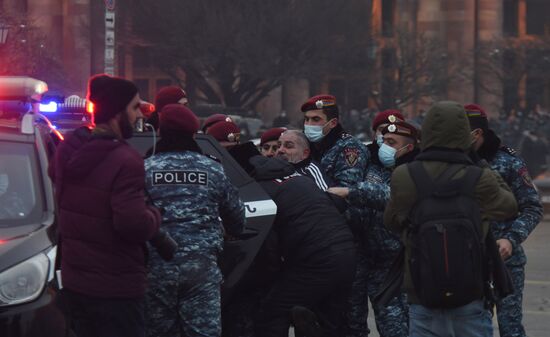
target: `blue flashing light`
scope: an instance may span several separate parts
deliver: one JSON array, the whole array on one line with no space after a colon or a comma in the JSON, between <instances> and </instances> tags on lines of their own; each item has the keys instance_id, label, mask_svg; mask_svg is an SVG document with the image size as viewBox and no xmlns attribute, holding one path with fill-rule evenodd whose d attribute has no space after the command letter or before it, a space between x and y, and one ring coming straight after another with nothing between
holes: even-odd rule
<instances>
[{"instance_id":1,"label":"blue flashing light","mask_svg":"<svg viewBox=\"0 0 550 337\"><path fill-rule=\"evenodd\" d=\"M47 104L39 104L39 108L40 112L46 112L50 113L57 112L58 106L56 102L50 102Z\"/></svg>"}]
</instances>

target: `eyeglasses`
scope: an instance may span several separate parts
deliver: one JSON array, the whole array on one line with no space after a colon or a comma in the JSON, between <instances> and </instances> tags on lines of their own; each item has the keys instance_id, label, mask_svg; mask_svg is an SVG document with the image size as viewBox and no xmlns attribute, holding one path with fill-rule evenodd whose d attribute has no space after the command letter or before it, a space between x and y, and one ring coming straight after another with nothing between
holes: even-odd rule
<instances>
[{"instance_id":1,"label":"eyeglasses","mask_svg":"<svg viewBox=\"0 0 550 337\"><path fill-rule=\"evenodd\" d=\"M264 144L263 146L262 144L262 150L266 152L270 151L270 150L274 152L278 150L279 146L275 144L275 145Z\"/></svg>"}]
</instances>

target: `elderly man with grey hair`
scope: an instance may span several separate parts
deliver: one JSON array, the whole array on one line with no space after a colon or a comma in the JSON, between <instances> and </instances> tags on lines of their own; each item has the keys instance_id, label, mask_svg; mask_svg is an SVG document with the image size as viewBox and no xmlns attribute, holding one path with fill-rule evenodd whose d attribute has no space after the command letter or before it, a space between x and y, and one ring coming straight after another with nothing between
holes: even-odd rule
<instances>
[{"instance_id":1,"label":"elderly man with grey hair","mask_svg":"<svg viewBox=\"0 0 550 337\"><path fill-rule=\"evenodd\" d=\"M298 130L287 130L281 134L278 141L279 147L276 154L277 157L293 164L297 172L302 175L312 178L321 190L325 191L332 186L318 165L312 161L310 146L309 142L304 133Z\"/></svg>"}]
</instances>

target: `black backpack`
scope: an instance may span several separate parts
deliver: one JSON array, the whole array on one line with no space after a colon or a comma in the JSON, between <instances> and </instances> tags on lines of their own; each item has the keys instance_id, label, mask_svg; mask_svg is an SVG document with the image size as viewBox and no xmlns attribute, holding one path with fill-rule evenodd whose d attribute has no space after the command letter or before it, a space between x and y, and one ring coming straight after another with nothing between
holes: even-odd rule
<instances>
[{"instance_id":1,"label":"black backpack","mask_svg":"<svg viewBox=\"0 0 550 337\"><path fill-rule=\"evenodd\" d=\"M422 305L431 308L455 308L483 298L484 289L485 253L484 240L482 232L480 210L475 195L475 188L482 172L481 168L471 165L451 164L438 178L432 179L420 160L408 164L408 169L417 189L418 198L410 214L409 241L411 245L409 266L414 289ZM463 177L451 180L454 175L465 167L465 173Z\"/></svg>"}]
</instances>

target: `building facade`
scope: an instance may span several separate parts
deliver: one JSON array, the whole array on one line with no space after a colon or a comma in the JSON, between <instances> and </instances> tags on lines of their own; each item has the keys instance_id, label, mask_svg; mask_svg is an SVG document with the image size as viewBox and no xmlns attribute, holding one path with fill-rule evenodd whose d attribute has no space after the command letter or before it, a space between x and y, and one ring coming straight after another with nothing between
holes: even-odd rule
<instances>
[{"instance_id":1,"label":"building facade","mask_svg":"<svg viewBox=\"0 0 550 337\"><path fill-rule=\"evenodd\" d=\"M346 108L377 108L393 104L414 115L431 101L421 94L415 92L405 105L396 97L393 90L399 80L400 57L399 35L403 30L414 36L419 34L442 41L444 50L441 54L447 64L448 73L452 74L438 97L464 102L478 102L494 111L504 108L530 109L537 104L550 109L550 77L547 73L527 69L514 80L502 80L502 74L484 72L483 68L489 60L504 69L512 63L517 64L529 57L529 50L518 53L513 46L526 42L550 38L550 1L544 0L366 0L371 6L372 31L364 34L371 34L375 42L368 54L373 60L374 67L382 70L361 78L342 78L334 75L314 85L303 79L289 79L257 106L268 123L282 110L286 110L293 121L297 122L301 117L298 111L299 104L310 95L323 91L335 94ZM68 79L65 94L84 94L87 79L91 74L103 72L105 49L105 5L103 1L81 0L0 0L0 10L11 15L26 15L32 23L46 33L48 44L63 65ZM131 18L124 17L129 1L117 1L116 6L116 74L134 80L145 99L152 100L157 89L174 83L154 67L146 46L139 43L139 39L132 39ZM550 54L539 49L534 57L545 59ZM464 63L450 62L451 58ZM458 67L460 75L455 76Z\"/></svg>"}]
</instances>

